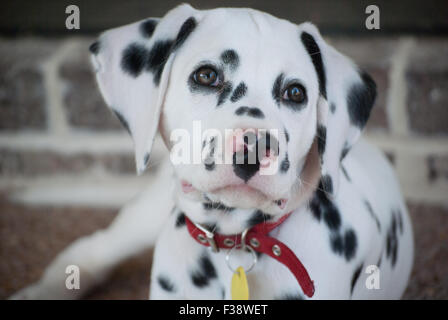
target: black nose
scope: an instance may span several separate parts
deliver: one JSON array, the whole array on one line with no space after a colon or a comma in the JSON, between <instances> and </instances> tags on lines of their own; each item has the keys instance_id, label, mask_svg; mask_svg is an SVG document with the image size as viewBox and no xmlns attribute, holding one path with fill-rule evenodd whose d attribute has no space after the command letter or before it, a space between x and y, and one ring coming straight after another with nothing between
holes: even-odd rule
<instances>
[{"instance_id":1,"label":"black nose","mask_svg":"<svg viewBox=\"0 0 448 320\"><path fill-rule=\"evenodd\" d=\"M233 153L233 166L235 174L246 182L259 171L260 165L260 160L265 157L268 153L273 152L278 156L278 143L276 138L267 133L257 138L254 132L247 132L244 136L244 147L240 151Z\"/></svg>"}]
</instances>

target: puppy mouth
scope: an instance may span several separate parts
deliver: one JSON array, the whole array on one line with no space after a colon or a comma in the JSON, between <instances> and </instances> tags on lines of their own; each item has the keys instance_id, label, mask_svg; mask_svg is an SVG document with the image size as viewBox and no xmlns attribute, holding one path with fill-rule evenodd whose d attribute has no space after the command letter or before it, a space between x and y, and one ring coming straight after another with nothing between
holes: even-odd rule
<instances>
[{"instance_id":1,"label":"puppy mouth","mask_svg":"<svg viewBox=\"0 0 448 320\"><path fill-rule=\"evenodd\" d=\"M262 206L264 207L273 205L281 210L284 209L288 200L283 198L281 199L274 199L263 191L255 187L244 184L230 184L222 186L202 192L194 187L186 181L181 181L182 191L185 193L194 193L194 191L202 193L205 198L214 202L218 202L230 207L249 208Z\"/></svg>"},{"instance_id":2,"label":"puppy mouth","mask_svg":"<svg viewBox=\"0 0 448 320\"><path fill-rule=\"evenodd\" d=\"M183 186L183 191L185 192L191 188L202 193L203 197L211 201L221 203L229 207L235 207L243 209L251 208L270 207L274 206L281 210L284 209L288 200L286 199L274 199L263 191L258 189L255 187L244 184L229 184L205 191L200 191L188 184L188 187Z\"/></svg>"},{"instance_id":3,"label":"puppy mouth","mask_svg":"<svg viewBox=\"0 0 448 320\"><path fill-rule=\"evenodd\" d=\"M230 184L232 185L228 185L216 188L210 191L210 193L214 194L227 193L238 193L242 195L243 196L252 197L259 197L269 201L269 197L265 193L258 189L250 186L246 184Z\"/></svg>"},{"instance_id":4,"label":"puppy mouth","mask_svg":"<svg viewBox=\"0 0 448 320\"><path fill-rule=\"evenodd\" d=\"M231 206L237 206L243 208L258 208L263 207L265 208L274 206L282 210L286 207L287 199L274 199L270 196L262 191L254 187L250 186L246 184L237 184L235 185L229 185L217 188L213 190L211 194L216 197L222 202Z\"/></svg>"}]
</instances>

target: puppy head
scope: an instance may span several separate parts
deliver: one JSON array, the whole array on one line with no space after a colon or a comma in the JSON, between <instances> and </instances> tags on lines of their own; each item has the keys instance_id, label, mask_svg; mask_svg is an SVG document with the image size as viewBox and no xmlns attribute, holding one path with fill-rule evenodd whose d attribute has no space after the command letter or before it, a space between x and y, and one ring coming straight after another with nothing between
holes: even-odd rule
<instances>
[{"instance_id":1,"label":"puppy head","mask_svg":"<svg viewBox=\"0 0 448 320\"><path fill-rule=\"evenodd\" d=\"M93 47L93 59L100 89L109 107L114 110L128 129L134 140L137 171L142 172L148 163L151 147L158 128L171 153L178 181L179 192L186 197L201 199L205 197L232 207L256 208L272 214L279 214L293 209L315 188L321 176L321 186L331 196L337 192L340 162L358 137L369 116L376 94L374 82L348 59L325 42L315 27L309 23L297 25L251 9L219 9L199 11L188 5L180 5L161 19L149 19L105 32Z\"/></svg>"}]
</instances>

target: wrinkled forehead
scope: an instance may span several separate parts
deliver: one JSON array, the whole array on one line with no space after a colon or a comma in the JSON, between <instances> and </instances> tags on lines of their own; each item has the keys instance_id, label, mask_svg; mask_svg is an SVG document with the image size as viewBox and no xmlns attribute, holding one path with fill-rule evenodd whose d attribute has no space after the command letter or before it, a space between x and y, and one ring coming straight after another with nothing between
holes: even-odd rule
<instances>
[{"instance_id":1,"label":"wrinkled forehead","mask_svg":"<svg viewBox=\"0 0 448 320\"><path fill-rule=\"evenodd\" d=\"M314 70L309 56L300 39L300 27L288 21L280 19L259 11L251 9L226 8L204 11L196 29L190 36L188 43L182 50L182 60L188 68L193 64L202 61L218 62L224 60L240 69L254 69L264 72L269 70L302 75L303 77L314 76ZM226 55L229 51L232 55Z\"/></svg>"}]
</instances>

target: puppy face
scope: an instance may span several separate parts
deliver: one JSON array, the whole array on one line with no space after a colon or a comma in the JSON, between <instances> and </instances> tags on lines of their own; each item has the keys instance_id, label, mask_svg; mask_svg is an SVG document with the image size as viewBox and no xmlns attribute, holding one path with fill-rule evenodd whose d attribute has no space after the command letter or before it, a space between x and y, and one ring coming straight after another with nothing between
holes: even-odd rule
<instances>
[{"instance_id":1,"label":"puppy face","mask_svg":"<svg viewBox=\"0 0 448 320\"><path fill-rule=\"evenodd\" d=\"M182 127L192 137L194 133L193 123L200 123L203 136L191 142L191 149L201 150L204 160L201 164L176 164L175 169L181 185L189 185L182 191L196 195L204 192L211 200L221 202L228 206L255 208L271 211L282 210L297 189L303 187L300 179L305 162L316 134L319 90L316 72L306 49L300 40L297 25L249 10L228 9L211 12L201 21L180 50L173 64L161 121L162 136L171 149L177 141L170 141L170 133ZM249 160L239 165L236 158L240 154L243 159L245 150L255 157L250 165ZM269 142L267 151L256 152L266 140L266 135ZM271 170L263 170L263 162L271 161ZM233 130L235 134L226 134L226 130Z\"/></svg>"},{"instance_id":2,"label":"puppy face","mask_svg":"<svg viewBox=\"0 0 448 320\"><path fill-rule=\"evenodd\" d=\"M177 180L178 195L187 199L202 201L208 199L230 207L259 209L271 214L280 214L294 209L315 187L320 176L322 188L331 196L337 193L340 162L357 139L369 116L375 97L375 85L368 75L362 72L348 59L326 43L312 24L306 23L297 25L251 9L219 9L200 11L183 4L160 19L149 19L105 32L92 47L93 60L100 89L109 107L118 115L134 139L137 169L140 173L147 165L152 144L158 128L174 160L180 152L188 161L173 161Z\"/></svg>"}]
</instances>

